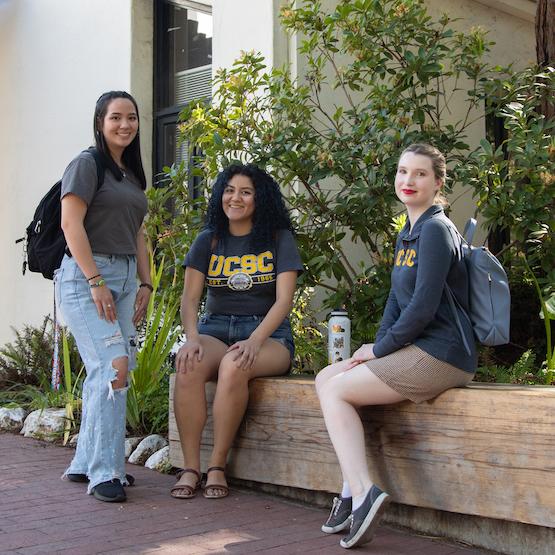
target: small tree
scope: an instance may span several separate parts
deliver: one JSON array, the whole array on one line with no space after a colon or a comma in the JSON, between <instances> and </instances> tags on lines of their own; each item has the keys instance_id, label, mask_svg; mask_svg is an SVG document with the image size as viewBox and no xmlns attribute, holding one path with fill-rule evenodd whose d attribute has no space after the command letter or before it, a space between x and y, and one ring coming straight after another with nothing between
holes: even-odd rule
<instances>
[{"instance_id":1,"label":"small tree","mask_svg":"<svg viewBox=\"0 0 555 555\"><path fill-rule=\"evenodd\" d=\"M388 289L391 259L398 225L394 222L399 210L392 185L401 148L415 141L431 141L447 154L455 182L469 152L464 136L482 102L480 84L488 72L483 57L489 47L481 30L458 34L451 29L449 16L433 21L420 0L340 0L334 10L326 13L319 2L306 0L285 6L281 13L284 30L302 37L299 52L304 58L306 71L295 81L287 68L268 70L261 55L245 52L230 69L219 70L214 81L214 97L211 104L193 103L181 114L182 139L201 148L204 155L197 168L208 184L221 167L236 159L248 160L268 168L283 186L295 220L299 244L307 267L303 283L326 289L325 306L346 305L353 318L354 342L372 337L380 316ZM191 225L199 222L198 212L191 212L189 195L180 183L183 169L173 169L174 183L171 192L179 211L159 244L175 263L190 241ZM450 113L451 102L462 99L466 104L466 115L455 122ZM153 217L153 232L159 236L167 214ZM347 253L347 241L354 243L361 254L357 257ZM156 206L164 207L163 193L157 193ZM332 90L334 102L324 100Z\"/></svg>"}]
</instances>

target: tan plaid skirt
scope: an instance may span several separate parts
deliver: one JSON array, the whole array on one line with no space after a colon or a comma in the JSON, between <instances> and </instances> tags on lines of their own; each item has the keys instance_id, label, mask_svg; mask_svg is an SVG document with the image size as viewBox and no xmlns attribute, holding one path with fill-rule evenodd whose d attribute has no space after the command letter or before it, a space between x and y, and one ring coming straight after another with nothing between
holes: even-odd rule
<instances>
[{"instance_id":1,"label":"tan plaid skirt","mask_svg":"<svg viewBox=\"0 0 555 555\"><path fill-rule=\"evenodd\" d=\"M370 360L365 363L368 367L378 378L392 389L404 397L416 403L422 402L431 399L446 390L455 387L460 387L467 384L473 379L474 375L435 358L414 345L410 345L386 356Z\"/></svg>"}]
</instances>

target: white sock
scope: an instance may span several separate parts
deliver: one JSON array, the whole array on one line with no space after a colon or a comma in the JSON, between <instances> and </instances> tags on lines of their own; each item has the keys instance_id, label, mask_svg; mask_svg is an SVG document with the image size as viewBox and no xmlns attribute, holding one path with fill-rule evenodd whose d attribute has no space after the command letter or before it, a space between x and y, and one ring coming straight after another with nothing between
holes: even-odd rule
<instances>
[{"instance_id":1,"label":"white sock","mask_svg":"<svg viewBox=\"0 0 555 555\"><path fill-rule=\"evenodd\" d=\"M360 507L364 501L367 495L370 490L370 488L366 490L360 495L356 496L353 497L352 506L352 511L354 511Z\"/></svg>"},{"instance_id":2,"label":"white sock","mask_svg":"<svg viewBox=\"0 0 555 555\"><path fill-rule=\"evenodd\" d=\"M348 498L352 497L351 491L349 486L348 482L344 481L341 493L341 497L344 498Z\"/></svg>"}]
</instances>

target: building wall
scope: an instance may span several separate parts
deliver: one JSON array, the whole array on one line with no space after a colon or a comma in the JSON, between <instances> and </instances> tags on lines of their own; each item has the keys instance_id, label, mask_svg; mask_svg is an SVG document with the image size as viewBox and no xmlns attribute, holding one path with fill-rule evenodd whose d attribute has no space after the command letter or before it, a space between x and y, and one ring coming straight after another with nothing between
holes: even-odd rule
<instances>
[{"instance_id":1,"label":"building wall","mask_svg":"<svg viewBox=\"0 0 555 555\"><path fill-rule=\"evenodd\" d=\"M129 90L136 95L143 112L145 126L142 130L143 152L151 154L152 58L137 45L138 33L133 41L133 23L139 27L145 39L152 35L152 24L146 29L138 24L137 19L152 18L149 0L47 0L0 0L0 189L2 201L0 205L0 257L3 266L0 276L0 345L12 339L11 326L18 328L25 324L38 324L52 310L53 296L52 283L36 274L21 275L22 248L13 241L22 236L39 199L62 174L65 167L74 156L92 143L92 118L96 100L102 92L112 89ZM150 170L150 156L146 156L146 169Z\"/></svg>"},{"instance_id":2,"label":"building wall","mask_svg":"<svg viewBox=\"0 0 555 555\"><path fill-rule=\"evenodd\" d=\"M287 61L287 55L288 41L280 27L278 16L280 5L285 4L284 0L230 0L213 0L213 11L214 34L213 43L213 66L214 70L225 67L230 68L239 56L241 51L248 51L252 50L260 52L264 55L268 67L279 66Z\"/></svg>"}]
</instances>

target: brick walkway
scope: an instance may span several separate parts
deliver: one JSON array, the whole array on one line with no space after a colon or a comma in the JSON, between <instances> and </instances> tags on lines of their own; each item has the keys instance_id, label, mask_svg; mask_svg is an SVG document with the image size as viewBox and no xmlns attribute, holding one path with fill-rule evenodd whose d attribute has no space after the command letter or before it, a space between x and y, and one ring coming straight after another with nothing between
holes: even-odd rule
<instances>
[{"instance_id":1,"label":"brick walkway","mask_svg":"<svg viewBox=\"0 0 555 555\"><path fill-rule=\"evenodd\" d=\"M167 494L175 478L129 464L128 471L136 477L137 485L128 489L128 502L121 504L102 503L86 495L84 485L61 481L59 477L73 455L71 450L14 435L0 433L0 553L27 555L42 553L57 553L83 555L98 553L128 554L147 553L203 554L236 554L259 553L270 554L317 553L321 555L347 553L337 545L341 535L326 536L318 529L327 516L326 511L287 502L277 498L252 492L232 490L229 497L223 500L210 501L200 497L187 501L174 500ZM482 552L435 541L381 526L372 543L354 552L378 555L478 555Z\"/></svg>"}]
</instances>

